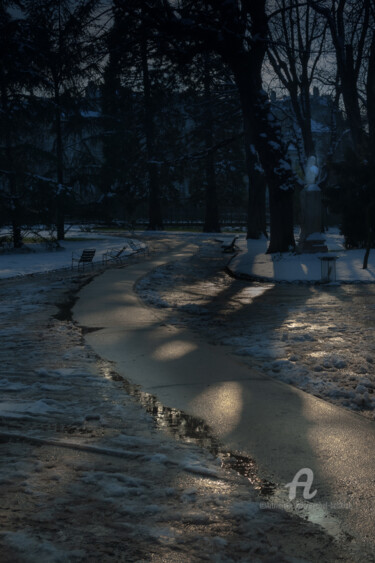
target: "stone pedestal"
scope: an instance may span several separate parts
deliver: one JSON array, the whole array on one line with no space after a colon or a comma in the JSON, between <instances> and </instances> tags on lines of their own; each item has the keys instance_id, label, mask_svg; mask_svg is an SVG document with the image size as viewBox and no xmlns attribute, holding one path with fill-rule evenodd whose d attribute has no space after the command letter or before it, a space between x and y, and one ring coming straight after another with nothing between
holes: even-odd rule
<instances>
[{"instance_id":1,"label":"stone pedestal","mask_svg":"<svg viewBox=\"0 0 375 563\"><path fill-rule=\"evenodd\" d=\"M321 232L322 224L321 191L319 187L315 184L310 184L303 189L300 196L301 206L301 232L299 240L298 249L301 252L313 253L318 252L327 252L328 250L325 244L325 237Z\"/></svg>"}]
</instances>

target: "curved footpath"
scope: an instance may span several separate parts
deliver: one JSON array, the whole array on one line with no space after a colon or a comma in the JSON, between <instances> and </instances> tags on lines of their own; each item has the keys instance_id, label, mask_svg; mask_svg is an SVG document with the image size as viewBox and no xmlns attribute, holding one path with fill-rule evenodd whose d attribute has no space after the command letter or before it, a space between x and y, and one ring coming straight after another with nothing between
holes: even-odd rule
<instances>
[{"instance_id":1,"label":"curved footpath","mask_svg":"<svg viewBox=\"0 0 375 563\"><path fill-rule=\"evenodd\" d=\"M167 253L152 255L149 260L136 263L124 268L107 270L83 289L74 310L74 316L81 326L94 329L86 334L87 341L101 357L116 362L116 370L129 381L141 385L144 390L157 396L163 405L179 409L205 420L227 450L240 452L256 461L260 478L269 480L277 485L276 494L268 501L274 505L296 511L323 525L332 535L345 537L360 550L366 543L366 552L375 553L375 499L375 424L362 417L307 394L291 386L274 380L243 364L223 347L214 346L201 341L198 336L185 328L174 327L165 323L162 310L155 310L143 304L134 292L134 283L152 269L168 262L188 257L195 251L195 247L184 242ZM298 486L296 501L289 500L287 484L291 482L298 471L304 467L313 472L313 480L310 490ZM303 491L317 494L310 500L305 500L302 495ZM370 554L365 558L360 556L360 560L375 560ZM304 474L299 481L306 481L308 475Z\"/></svg>"}]
</instances>

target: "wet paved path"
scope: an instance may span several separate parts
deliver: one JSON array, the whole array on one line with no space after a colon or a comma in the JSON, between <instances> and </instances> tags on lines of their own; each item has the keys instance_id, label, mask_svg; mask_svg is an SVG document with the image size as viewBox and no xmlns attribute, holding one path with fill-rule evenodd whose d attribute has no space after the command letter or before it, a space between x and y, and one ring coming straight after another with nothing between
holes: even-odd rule
<instances>
[{"instance_id":1,"label":"wet paved path","mask_svg":"<svg viewBox=\"0 0 375 563\"><path fill-rule=\"evenodd\" d=\"M1 563L36 563L64 561L85 562L140 562L199 563L203 561L241 562L256 561L287 563L295 562L296 554L305 561L352 561L347 551L311 524L277 511L259 509L259 497L246 480L221 467L216 452L208 449L207 430L191 417L179 417L175 410L163 408L155 398L126 383L114 369L113 364L99 358L83 340L81 330L70 318L70 309L75 293L93 274L87 276L66 271L0 281L0 559ZM180 434L172 424L175 419L189 440L173 439ZM160 432L168 426L174 432ZM201 448L203 435L205 448Z\"/></svg>"},{"instance_id":2,"label":"wet paved path","mask_svg":"<svg viewBox=\"0 0 375 563\"><path fill-rule=\"evenodd\" d=\"M256 493L245 480L219 466L217 458L196 442L176 440L168 433L159 430L166 426L167 412L148 395L128 386L113 369L112 363L101 360L83 340L81 330L68 319L74 293L91 277L66 271L0 281L0 499L0 563L114 562L141 562L199 563L203 561L273 561L289 563L293 560L287 555L298 553L304 560L321 562L323 554L332 561L342 560L342 550L326 534L316 532L310 524L274 511L259 511ZM186 427L193 422L186 418Z\"/></svg>"},{"instance_id":3,"label":"wet paved path","mask_svg":"<svg viewBox=\"0 0 375 563\"><path fill-rule=\"evenodd\" d=\"M134 283L154 268L170 261L182 259L195 251L194 246L183 243L163 255L152 256L150 260L122 269L107 271L83 289L74 311L75 318L81 325L95 330L86 336L88 342L100 356L116 362L116 369L121 375L157 396L164 405L177 408L204 419L227 448L239 451L255 459L261 476L279 485L274 503L288 503L287 491L283 488L301 468L308 467L314 471L313 488L319 492L307 508L304 502L301 510L308 510L310 517L335 533L336 523L348 536L353 535L360 540L374 542L375 503L373 498L375 482L375 427L373 422L301 391L284 383L275 381L256 369L246 366L224 349L207 343L186 328L168 325L168 313L145 306L134 292Z\"/></svg>"}]
</instances>

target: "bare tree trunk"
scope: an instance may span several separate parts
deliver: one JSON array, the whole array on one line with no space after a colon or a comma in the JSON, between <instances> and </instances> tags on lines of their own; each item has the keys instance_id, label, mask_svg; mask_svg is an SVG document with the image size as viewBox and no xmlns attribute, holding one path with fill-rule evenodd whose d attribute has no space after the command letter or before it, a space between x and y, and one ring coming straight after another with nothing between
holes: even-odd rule
<instances>
[{"instance_id":1,"label":"bare tree trunk","mask_svg":"<svg viewBox=\"0 0 375 563\"><path fill-rule=\"evenodd\" d=\"M64 179L63 145L62 132L61 105L60 107L60 96L58 84L55 84L55 104L56 108L55 113L56 139L56 153L57 175L57 184L58 182L56 200L56 218L57 240L64 240L65 236L65 208Z\"/></svg>"},{"instance_id":2,"label":"bare tree trunk","mask_svg":"<svg viewBox=\"0 0 375 563\"><path fill-rule=\"evenodd\" d=\"M315 146L312 133L311 120L311 114L310 91L310 86L309 79L307 75L308 62L307 60L305 65L302 71L301 84L301 102L303 117L300 123L304 144L305 154L307 159L310 156L315 155Z\"/></svg>"},{"instance_id":3,"label":"bare tree trunk","mask_svg":"<svg viewBox=\"0 0 375 563\"><path fill-rule=\"evenodd\" d=\"M367 236L366 249L364 257L363 265L363 269L367 269L370 252L373 239L372 216L375 204L373 203L369 204L366 210L366 222Z\"/></svg>"},{"instance_id":4,"label":"bare tree trunk","mask_svg":"<svg viewBox=\"0 0 375 563\"><path fill-rule=\"evenodd\" d=\"M254 208L257 215L255 225L261 225L260 232L264 232L265 228L261 223L262 213L262 206L261 199L264 193L262 189L264 182L258 172L259 166L256 162L253 152L258 153L260 162L264 172L265 181L268 185L270 205L270 241L268 252L270 253L287 251L295 247L293 228L293 213L294 175L286 156L286 149L282 144L280 128L272 117L270 110L270 103L266 95L261 88L261 71L262 65L260 64L247 74L236 75L237 83L241 97L245 128L245 138L254 140L255 145L247 143L250 149L247 155L250 175L257 174L258 185L253 187ZM256 78L258 72L258 81Z\"/></svg>"},{"instance_id":5,"label":"bare tree trunk","mask_svg":"<svg viewBox=\"0 0 375 563\"><path fill-rule=\"evenodd\" d=\"M245 157L246 170L248 178L248 205L247 228L247 239L259 239L263 233L267 238L266 211L266 205L265 201L266 195L266 180L264 172L260 164L258 154L256 148L256 140L251 117L248 110L254 111L254 109L249 107L246 95L242 100L241 96L244 127Z\"/></svg>"},{"instance_id":6,"label":"bare tree trunk","mask_svg":"<svg viewBox=\"0 0 375 563\"><path fill-rule=\"evenodd\" d=\"M20 221L19 196L14 161L13 154L12 131L12 126L10 118L10 111L6 85L5 86L3 73L0 68L1 92L1 96L4 120L5 149L7 162L8 174L8 179L11 213L12 237L14 249L22 247L22 237Z\"/></svg>"},{"instance_id":7,"label":"bare tree trunk","mask_svg":"<svg viewBox=\"0 0 375 563\"><path fill-rule=\"evenodd\" d=\"M283 252L295 247L293 228L293 208L294 176L290 165L287 161L286 150L281 139L281 131L272 115L269 100L262 88L262 67L267 48L267 42L269 35L269 28L265 0L250 4L253 34L260 38L254 42L251 52L242 54L242 58L232 61L232 67L241 98L244 114L244 118L249 120L249 128L255 137L255 148L262 166L269 192L270 208L270 241L267 253ZM262 195L257 194L258 202ZM260 206L258 213L262 214Z\"/></svg>"},{"instance_id":8,"label":"bare tree trunk","mask_svg":"<svg viewBox=\"0 0 375 563\"><path fill-rule=\"evenodd\" d=\"M315 154L315 146L312 134L311 123L311 110L310 97L305 91L299 96L297 90L294 95L291 92L291 101L294 113L298 124L300 128L303 142L304 155L306 159ZM299 104L300 99L303 106L303 111Z\"/></svg>"},{"instance_id":9,"label":"bare tree trunk","mask_svg":"<svg viewBox=\"0 0 375 563\"><path fill-rule=\"evenodd\" d=\"M211 150L206 157L205 167L206 179L206 191L205 214L203 232L220 232L220 228L217 199L217 193L215 175L214 156Z\"/></svg>"},{"instance_id":10,"label":"bare tree trunk","mask_svg":"<svg viewBox=\"0 0 375 563\"><path fill-rule=\"evenodd\" d=\"M290 251L295 248L294 231L294 211L293 207L294 201L295 177L291 165L286 156L286 148L283 143L280 126L275 120L271 120L270 103L265 93L262 89L258 94L256 107L257 121L257 147L261 163L266 175L269 192L270 208L270 242L267 253Z\"/></svg>"},{"instance_id":11,"label":"bare tree trunk","mask_svg":"<svg viewBox=\"0 0 375 563\"><path fill-rule=\"evenodd\" d=\"M357 153L360 152L364 144L364 137L365 139L359 103L359 97L357 85L357 79L354 68L352 45L346 45L346 64L342 61L338 62L338 66L341 77L342 94L354 148Z\"/></svg>"},{"instance_id":12,"label":"bare tree trunk","mask_svg":"<svg viewBox=\"0 0 375 563\"><path fill-rule=\"evenodd\" d=\"M208 53L204 53L204 85L205 139L206 148L208 152L205 159L206 187L205 218L203 232L220 232L220 228L218 207L217 190L215 174L215 166L214 153L212 149L213 143L213 126L212 103L211 89L210 62L210 58Z\"/></svg>"},{"instance_id":13,"label":"bare tree trunk","mask_svg":"<svg viewBox=\"0 0 375 563\"><path fill-rule=\"evenodd\" d=\"M146 141L147 159L147 166L149 186L149 221L148 230L158 230L163 228L162 214L160 205L159 184L158 172L156 168L154 151L155 140L154 125L154 114L151 93L151 83L148 64L147 42L147 38L143 36L141 46L141 52L143 79L144 107L144 124Z\"/></svg>"},{"instance_id":14,"label":"bare tree trunk","mask_svg":"<svg viewBox=\"0 0 375 563\"><path fill-rule=\"evenodd\" d=\"M330 30L333 43L335 50L338 74L341 82L341 90L355 153L360 154L365 144L365 134L361 118L359 92L357 84L365 47L370 18L370 2L364 0L359 4L361 11L362 19L355 47L355 59L352 41L355 35L352 29L348 29L348 23L350 16L346 10L350 3L345 0L336 3L332 1L332 9L314 0L307 0L308 4L312 6L316 11L325 17Z\"/></svg>"},{"instance_id":15,"label":"bare tree trunk","mask_svg":"<svg viewBox=\"0 0 375 563\"><path fill-rule=\"evenodd\" d=\"M369 154L373 157L375 153L375 30L373 30L369 57L366 88L367 100L367 110L369 130ZM366 210L367 242L365 256L364 255L363 269L367 269L371 246L373 242L373 238L372 217L375 203L371 203Z\"/></svg>"},{"instance_id":16,"label":"bare tree trunk","mask_svg":"<svg viewBox=\"0 0 375 563\"><path fill-rule=\"evenodd\" d=\"M367 110L369 129L369 140L370 150L373 158L375 154L375 30L373 30L372 37L368 66L367 79L366 89L367 99Z\"/></svg>"}]
</instances>

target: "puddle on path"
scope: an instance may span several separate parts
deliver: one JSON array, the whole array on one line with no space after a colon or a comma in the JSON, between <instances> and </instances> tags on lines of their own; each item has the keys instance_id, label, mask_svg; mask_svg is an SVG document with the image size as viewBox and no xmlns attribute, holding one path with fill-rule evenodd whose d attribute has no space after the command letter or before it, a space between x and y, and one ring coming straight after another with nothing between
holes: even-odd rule
<instances>
[{"instance_id":1,"label":"puddle on path","mask_svg":"<svg viewBox=\"0 0 375 563\"><path fill-rule=\"evenodd\" d=\"M85 274L82 278L75 278L76 287L67 291L65 299L56 303L55 304L59 311L52 317L55 319L64 322L73 322L73 310L74 306L79 298L79 293L82 289L92 281L97 274L93 274L89 275Z\"/></svg>"},{"instance_id":2,"label":"puddle on path","mask_svg":"<svg viewBox=\"0 0 375 563\"><path fill-rule=\"evenodd\" d=\"M234 471L239 475L248 479L253 489L259 494L265 509L281 509L321 526L329 535L339 540L344 537L339 520L330 514L323 505L315 503L304 503L292 502L288 499L285 487L262 478L255 460L237 452L227 451L214 435L205 421L177 409L164 406L155 396L142 390L141 386L131 383L115 371L113 364L98 357L98 366L103 377L121 382L126 392L137 400L153 418L156 428L164 431L178 440L204 448L210 451L213 455L221 460L222 468L228 471Z\"/></svg>"},{"instance_id":3,"label":"puddle on path","mask_svg":"<svg viewBox=\"0 0 375 563\"><path fill-rule=\"evenodd\" d=\"M165 431L176 439L205 448L216 457L220 459L223 469L234 471L249 480L255 490L261 495L267 497L272 496L276 489L276 485L260 477L256 463L253 459L237 453L225 451L205 421L177 409L164 406L155 396L142 390L140 386L130 383L115 371L109 362L98 359L99 371L107 378L117 381L121 381L126 392L137 400L153 418L157 429Z\"/></svg>"}]
</instances>

